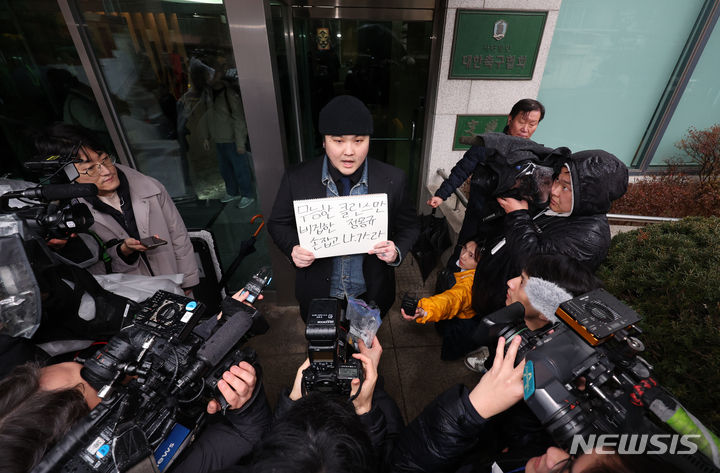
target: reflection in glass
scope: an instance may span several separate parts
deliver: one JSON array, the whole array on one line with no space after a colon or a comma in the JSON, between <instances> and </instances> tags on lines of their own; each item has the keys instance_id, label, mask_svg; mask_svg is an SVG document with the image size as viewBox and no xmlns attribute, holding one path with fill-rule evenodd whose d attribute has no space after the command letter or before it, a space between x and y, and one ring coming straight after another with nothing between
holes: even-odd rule
<instances>
[{"instance_id":1,"label":"reflection in glass","mask_svg":"<svg viewBox=\"0 0 720 473\"><path fill-rule=\"evenodd\" d=\"M155 0L141 2L121 1L100 5L94 1L79 1L95 54L110 92L114 97L113 102L139 170L160 180L176 201L191 201L197 199L215 199L247 207L253 203L255 195L247 130L227 22L223 5L168 3Z\"/></svg>"},{"instance_id":2,"label":"reflection in glass","mask_svg":"<svg viewBox=\"0 0 720 473\"><path fill-rule=\"evenodd\" d=\"M707 43L669 124L656 151L651 165L665 165L666 160L688 162L690 158L675 146L684 136L691 126L699 130L703 130L720 123L720 71L717 66L717 58L720 51L720 27L717 23Z\"/></svg>"},{"instance_id":3,"label":"reflection in glass","mask_svg":"<svg viewBox=\"0 0 720 473\"><path fill-rule=\"evenodd\" d=\"M0 175L8 174L30 180L38 178L28 173L21 164L35 156L32 138L34 132L56 121L82 125L93 130L100 140L112 151L112 146L109 135L91 90L56 0L3 1L0 5L0 123Z\"/></svg>"},{"instance_id":4,"label":"reflection in glass","mask_svg":"<svg viewBox=\"0 0 720 473\"><path fill-rule=\"evenodd\" d=\"M579 0L564 3L559 14L538 97L548 112L532 139L550 146L567 146L574 151L601 148L613 153L626 164L630 164L671 74L703 3L701 0L692 0L680 3L670 0L651 0L598 2L591 0Z\"/></svg>"},{"instance_id":5,"label":"reflection in glass","mask_svg":"<svg viewBox=\"0 0 720 473\"><path fill-rule=\"evenodd\" d=\"M93 0L78 0L93 52L113 100L113 105L139 170L163 183L175 202L188 228L211 230L215 238L222 267L227 269L235 258L242 240L250 237L257 226L249 221L259 208L256 198L251 152L237 72L225 9L222 2L208 3L169 2L157 0L100 2ZM245 259L228 286L232 289L240 287L257 267L268 264L268 254L264 238L259 238L257 251Z\"/></svg>"}]
</instances>

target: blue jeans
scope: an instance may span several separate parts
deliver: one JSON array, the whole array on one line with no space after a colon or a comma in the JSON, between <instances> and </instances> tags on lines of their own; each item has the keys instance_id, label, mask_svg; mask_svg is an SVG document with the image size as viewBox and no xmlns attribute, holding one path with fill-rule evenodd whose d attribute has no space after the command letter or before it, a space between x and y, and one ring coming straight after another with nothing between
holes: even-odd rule
<instances>
[{"instance_id":1,"label":"blue jeans","mask_svg":"<svg viewBox=\"0 0 720 473\"><path fill-rule=\"evenodd\" d=\"M252 173L249 161L248 153L238 154L235 143L216 143L217 155L220 173L225 183L226 191L228 194L233 196L240 195L246 197L253 197L252 183Z\"/></svg>"}]
</instances>

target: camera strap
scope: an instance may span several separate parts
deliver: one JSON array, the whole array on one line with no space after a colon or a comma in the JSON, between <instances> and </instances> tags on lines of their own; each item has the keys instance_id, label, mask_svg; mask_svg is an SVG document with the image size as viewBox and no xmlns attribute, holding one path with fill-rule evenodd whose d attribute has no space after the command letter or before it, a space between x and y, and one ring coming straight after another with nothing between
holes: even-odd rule
<instances>
[{"instance_id":1,"label":"camera strap","mask_svg":"<svg viewBox=\"0 0 720 473\"><path fill-rule=\"evenodd\" d=\"M490 254L493 255L499 251L506 243L506 238L504 237L490 250ZM536 215L532 217L533 221L539 217L546 214L549 209L549 208L541 211ZM535 227L538 232L541 232L541 229L536 225Z\"/></svg>"},{"instance_id":2,"label":"camera strap","mask_svg":"<svg viewBox=\"0 0 720 473\"><path fill-rule=\"evenodd\" d=\"M100 256L104 264L105 269L107 274L112 274L111 258L107 250L108 247L113 246L121 240L112 240L106 244L94 231L88 229L88 233L94 237L97 241L101 248L102 252Z\"/></svg>"}]
</instances>

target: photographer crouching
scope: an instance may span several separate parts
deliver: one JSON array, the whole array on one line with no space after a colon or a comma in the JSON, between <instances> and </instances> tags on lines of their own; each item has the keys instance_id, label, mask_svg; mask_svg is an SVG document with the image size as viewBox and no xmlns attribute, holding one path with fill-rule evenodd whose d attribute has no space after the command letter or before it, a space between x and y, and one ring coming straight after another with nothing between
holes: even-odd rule
<instances>
[{"instance_id":1,"label":"photographer crouching","mask_svg":"<svg viewBox=\"0 0 720 473\"><path fill-rule=\"evenodd\" d=\"M640 315L599 287L600 283L585 266L563 255L537 255L529 259L520 277L507 281L506 307L486 317L483 323L484 330L470 334L473 339L498 337L491 367L472 390L462 385L450 389L437 398L401 434L392 460L394 472L594 472L658 472L693 471L710 473L720 471L716 453L720 441L657 382L651 366L640 356L645 346L638 338Z\"/></svg>"},{"instance_id":2,"label":"photographer crouching","mask_svg":"<svg viewBox=\"0 0 720 473\"><path fill-rule=\"evenodd\" d=\"M0 383L0 472L62 471L61 466L75 461L72 471L127 471L139 465L154 469L156 462L163 472L210 472L239 462L250 453L270 423L271 414L259 375L259 366L252 357L223 368L206 370L199 382L190 375L186 365L196 359L190 370L202 364L202 350L184 353L182 344L170 349L175 355L170 380L160 377L173 357L157 365L144 361L136 363L112 358L118 353L108 346L130 348L116 337L84 365L73 361L42 367L32 364L21 365ZM112 392L100 386L98 374L108 374L106 360L118 371L113 373ZM204 405L200 404L204 390L217 371L215 397ZM136 360L147 360L146 352L162 352L162 339L154 345L146 340ZM241 310L232 315L222 328L233 336L233 320L249 319ZM234 336L229 354L221 353L219 358L228 359L239 342ZM242 302L247 296L247 291L240 291L232 298ZM169 439L169 443L154 443L155 437ZM196 433L198 438L187 448L183 449ZM188 419L196 421L194 425L183 426ZM174 463L165 462L168 452ZM157 386L157 380L166 381L163 386ZM183 382L188 389L177 389ZM209 318L210 324L221 319ZM137 373L125 378L124 373ZM181 434L180 441L171 440Z\"/></svg>"},{"instance_id":3,"label":"photographer crouching","mask_svg":"<svg viewBox=\"0 0 720 473\"><path fill-rule=\"evenodd\" d=\"M306 336L308 340L308 359L298 368L292 388L287 388L281 393L276 408L274 424L258 446L250 464L229 469L226 473L300 472L309 473L339 472L346 473L373 473L389 471L389 457L398 434L404 425L399 409L395 402L382 388L383 381L377 372L383 347L374 335L369 349L361 338L357 346L359 352L353 352L352 341L348 336L346 320L337 299L313 299L310 304Z\"/></svg>"},{"instance_id":4,"label":"photographer crouching","mask_svg":"<svg viewBox=\"0 0 720 473\"><path fill-rule=\"evenodd\" d=\"M557 473L563 472L578 473L582 472L603 473L654 473L658 472L675 473L680 471L651 455L630 455L614 453L608 450L596 451L575 457L559 447L550 447L544 454L528 458L521 453L511 458L506 458L504 462L480 453L482 446L493 441L495 432L491 427L491 420L510 408L523 398L524 388L523 379L525 359L515 366L515 360L521 341L521 337L514 337L505 354L505 338L499 337L493 366L472 390L462 385L450 389L434 400L401 434L392 458L392 471L398 473L421 472L496 472Z\"/></svg>"}]
</instances>

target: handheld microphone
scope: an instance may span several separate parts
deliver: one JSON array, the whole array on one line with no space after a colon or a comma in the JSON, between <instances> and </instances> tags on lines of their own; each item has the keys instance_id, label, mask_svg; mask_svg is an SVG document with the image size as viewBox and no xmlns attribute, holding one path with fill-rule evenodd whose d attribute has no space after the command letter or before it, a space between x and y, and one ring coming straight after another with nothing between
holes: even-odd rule
<instances>
[{"instance_id":1,"label":"handheld microphone","mask_svg":"<svg viewBox=\"0 0 720 473\"><path fill-rule=\"evenodd\" d=\"M75 198L96 196L98 192L97 185L90 183L84 184L50 184L7 194L7 198L17 198L19 197L46 201L63 200Z\"/></svg>"}]
</instances>

